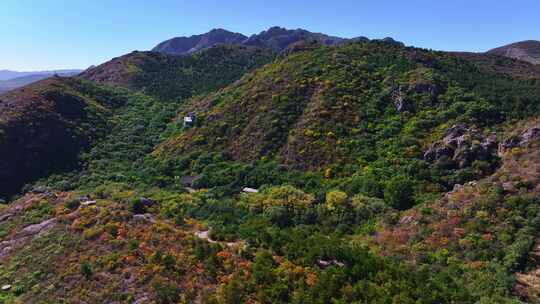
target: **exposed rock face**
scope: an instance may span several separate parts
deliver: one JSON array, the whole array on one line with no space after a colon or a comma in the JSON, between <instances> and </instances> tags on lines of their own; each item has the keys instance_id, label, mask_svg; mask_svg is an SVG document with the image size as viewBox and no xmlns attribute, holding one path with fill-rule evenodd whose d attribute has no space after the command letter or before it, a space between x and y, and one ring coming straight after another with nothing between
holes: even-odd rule
<instances>
[{"instance_id":1,"label":"exposed rock face","mask_svg":"<svg viewBox=\"0 0 540 304\"><path fill-rule=\"evenodd\" d=\"M26 227L20 232L16 235L25 236L35 235L37 234L49 231L56 223L56 219L53 218L42 222L37 224L31 225Z\"/></svg>"},{"instance_id":2,"label":"exposed rock face","mask_svg":"<svg viewBox=\"0 0 540 304\"><path fill-rule=\"evenodd\" d=\"M395 89L392 92L391 97L392 101L398 112L403 112L409 110L410 110L410 105L407 101L406 98L406 94L407 93L403 92L402 87Z\"/></svg>"},{"instance_id":3,"label":"exposed rock face","mask_svg":"<svg viewBox=\"0 0 540 304\"><path fill-rule=\"evenodd\" d=\"M396 108L398 112L410 111L414 109L413 101L409 100L407 96L412 93L423 94L427 94L428 102L432 104L436 103L438 96L444 92L445 88L439 84L429 81L420 81L416 80L415 82L408 84L398 86L393 89L391 95L391 100Z\"/></svg>"},{"instance_id":4,"label":"exposed rock face","mask_svg":"<svg viewBox=\"0 0 540 304\"><path fill-rule=\"evenodd\" d=\"M466 167L476 160L481 160L486 161L490 160L496 156L497 148L497 140L494 135L486 136L480 131L474 128L469 128L463 124L458 124L451 127L447 132L446 136L440 141L433 143L423 156L425 160L432 163L440 161L443 159L452 162L455 167L461 169Z\"/></svg>"},{"instance_id":5,"label":"exposed rock face","mask_svg":"<svg viewBox=\"0 0 540 304\"><path fill-rule=\"evenodd\" d=\"M530 127L525 130L520 134L516 136L512 136L503 141L499 146L499 154L504 154L507 150L518 147L525 147L534 141L540 140L540 122Z\"/></svg>"}]
</instances>

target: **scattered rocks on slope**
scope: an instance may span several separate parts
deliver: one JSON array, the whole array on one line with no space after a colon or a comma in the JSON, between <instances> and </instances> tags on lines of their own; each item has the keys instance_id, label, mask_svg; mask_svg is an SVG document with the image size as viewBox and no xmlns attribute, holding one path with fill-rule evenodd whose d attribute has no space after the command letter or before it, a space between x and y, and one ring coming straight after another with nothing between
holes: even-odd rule
<instances>
[{"instance_id":1,"label":"scattered rocks on slope","mask_svg":"<svg viewBox=\"0 0 540 304\"><path fill-rule=\"evenodd\" d=\"M31 225L24 228L24 229L17 233L17 236L33 236L39 234L41 234L47 232L53 228L56 223L56 219L54 218L42 222L38 224Z\"/></svg>"},{"instance_id":2,"label":"scattered rocks on slope","mask_svg":"<svg viewBox=\"0 0 540 304\"><path fill-rule=\"evenodd\" d=\"M504 153L508 150L514 148L521 147L525 147L534 141L540 140L540 122L528 128L520 134L516 136L512 136L503 141L499 146L498 151L500 155Z\"/></svg>"},{"instance_id":3,"label":"scattered rocks on slope","mask_svg":"<svg viewBox=\"0 0 540 304\"><path fill-rule=\"evenodd\" d=\"M25 244L30 240L50 231L56 224L57 220L53 218L34 225L30 225L17 232L11 239L0 242L0 259L8 255L11 251Z\"/></svg>"},{"instance_id":4,"label":"scattered rocks on slope","mask_svg":"<svg viewBox=\"0 0 540 304\"><path fill-rule=\"evenodd\" d=\"M133 215L133 219L137 222L147 222L154 223L156 222L152 215L147 213L145 214L137 214Z\"/></svg>"}]
</instances>

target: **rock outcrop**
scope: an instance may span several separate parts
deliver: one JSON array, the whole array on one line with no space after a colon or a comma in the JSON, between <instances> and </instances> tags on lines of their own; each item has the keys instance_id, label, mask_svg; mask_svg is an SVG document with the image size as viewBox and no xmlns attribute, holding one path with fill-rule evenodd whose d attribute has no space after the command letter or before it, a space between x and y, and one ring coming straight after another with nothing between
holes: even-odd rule
<instances>
[{"instance_id":1,"label":"rock outcrop","mask_svg":"<svg viewBox=\"0 0 540 304\"><path fill-rule=\"evenodd\" d=\"M433 143L425 153L424 158L427 162L434 163L444 160L450 162L453 167L461 169L470 166L475 160L484 161L489 161L496 157L498 144L495 135L485 135L478 129L461 124L457 124L452 126L447 132L445 137L440 141Z\"/></svg>"},{"instance_id":2,"label":"rock outcrop","mask_svg":"<svg viewBox=\"0 0 540 304\"><path fill-rule=\"evenodd\" d=\"M504 140L499 146L499 154L502 154L509 150L513 148L524 147L528 146L531 143L535 141L540 140L540 123L537 123L527 128L522 132L520 134L511 136Z\"/></svg>"},{"instance_id":3,"label":"rock outcrop","mask_svg":"<svg viewBox=\"0 0 540 304\"><path fill-rule=\"evenodd\" d=\"M433 79L430 75L430 69L424 68L419 68L408 73L406 81L398 84L393 80L389 81L388 85L392 87L390 95L390 98L395 107L398 112L411 111L415 109L415 104L422 103L433 105L437 103L439 95L443 94L446 90L446 83L439 79Z\"/></svg>"},{"instance_id":4,"label":"rock outcrop","mask_svg":"<svg viewBox=\"0 0 540 304\"><path fill-rule=\"evenodd\" d=\"M12 251L22 246L27 243L31 240L40 236L50 231L55 226L57 222L55 218L51 218L53 219L46 220L40 223L27 226L20 231L16 232L14 236L8 239L4 240L0 242L0 258L4 257Z\"/></svg>"}]
</instances>

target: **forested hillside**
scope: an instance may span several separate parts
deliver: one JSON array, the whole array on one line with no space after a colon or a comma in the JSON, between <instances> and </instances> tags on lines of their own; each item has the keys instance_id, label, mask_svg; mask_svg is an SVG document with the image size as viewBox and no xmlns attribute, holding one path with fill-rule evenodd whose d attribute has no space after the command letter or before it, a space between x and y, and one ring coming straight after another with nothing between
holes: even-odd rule
<instances>
[{"instance_id":1,"label":"forested hillside","mask_svg":"<svg viewBox=\"0 0 540 304\"><path fill-rule=\"evenodd\" d=\"M182 58L150 52L134 52L87 71L79 78L57 78L1 96L0 132L1 181L10 187L0 208L0 285L10 285L0 296L5 303L110 303L503 303L538 302L536 245L540 227L540 153L540 73L537 67L519 61L490 55L438 52L404 46L396 42L364 40L331 47L312 41L299 42L280 54L260 48L221 45ZM20 160L29 165L21 171Z\"/></svg>"},{"instance_id":2,"label":"forested hillside","mask_svg":"<svg viewBox=\"0 0 540 304\"><path fill-rule=\"evenodd\" d=\"M136 52L116 59L85 72L79 77L72 78L54 77L0 96L0 149L3 161L0 165L0 198L5 198L19 191L24 184L58 171L82 170L87 164L82 153L98 144L105 149L118 152L118 144L127 138L125 132L138 133L143 143L149 145L143 153L150 152L159 134L185 99L194 95L214 90L233 82L246 72L273 59L273 52L254 48L230 46L220 46L186 57L173 57L150 52L142 53ZM136 152L138 146L130 145L126 148ZM124 151L132 157L138 154Z\"/></svg>"},{"instance_id":3,"label":"forested hillside","mask_svg":"<svg viewBox=\"0 0 540 304\"><path fill-rule=\"evenodd\" d=\"M150 96L165 100L170 99L184 99L194 95L213 90L224 86L239 78L243 74L272 60L274 56L273 51L259 48L230 45L219 45L188 56L174 56L153 52L134 52L112 60L104 64L81 73L81 77L98 83L125 87L142 92Z\"/></svg>"}]
</instances>

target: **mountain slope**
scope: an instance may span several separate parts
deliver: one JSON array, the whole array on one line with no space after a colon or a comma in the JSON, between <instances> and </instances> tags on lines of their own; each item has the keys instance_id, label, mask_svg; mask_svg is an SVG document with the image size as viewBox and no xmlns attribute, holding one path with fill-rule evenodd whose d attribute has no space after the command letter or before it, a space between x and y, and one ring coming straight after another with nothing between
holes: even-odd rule
<instances>
[{"instance_id":1,"label":"mountain slope","mask_svg":"<svg viewBox=\"0 0 540 304\"><path fill-rule=\"evenodd\" d=\"M109 92L101 90L91 84L83 83L74 79L54 77L49 79L43 80L0 96L0 157L2 161L0 165L0 196L6 197L17 192L21 186L28 182L58 171L71 170L77 166L79 153L88 147L91 142L104 133L108 123L106 117L112 108L122 103L122 99Z\"/></svg>"},{"instance_id":2,"label":"mountain slope","mask_svg":"<svg viewBox=\"0 0 540 304\"><path fill-rule=\"evenodd\" d=\"M55 77L15 90L0 97L1 156L4 161L0 166L0 197L6 197L16 193L23 185L54 173L80 171L75 176L77 180L63 184L80 184L78 178L86 173L85 169L94 170L90 163L101 158L102 164L96 166L103 169L103 161L111 164L103 175L116 174L112 168L130 168L133 158L142 158L149 153L184 99L196 94L207 93L229 84L245 73L272 60L274 56L272 52L250 47L224 45L208 49L190 56L178 57L151 52L135 52L81 73L81 78L65 78ZM106 160L102 158L125 153L122 159ZM100 176L96 171L85 177ZM98 152L91 152L98 145ZM83 157L84 152L90 154Z\"/></svg>"},{"instance_id":3,"label":"mountain slope","mask_svg":"<svg viewBox=\"0 0 540 304\"><path fill-rule=\"evenodd\" d=\"M463 281L471 293L491 297L505 289L508 294L514 292L528 303L537 303L540 290L538 283L538 270L540 266L536 255L538 248L534 248L540 232L540 120L537 118L509 126L502 137L502 143L499 149L502 165L494 174L484 179L457 186L440 199L402 213L396 223L384 223L371 240L375 245L377 252L407 260L421 267L453 267L457 272L454 279ZM494 302L502 302L502 299L492 298ZM511 277L517 272L517 281ZM483 283L484 278L494 278ZM527 257L531 251L531 258Z\"/></svg>"},{"instance_id":4,"label":"mountain slope","mask_svg":"<svg viewBox=\"0 0 540 304\"><path fill-rule=\"evenodd\" d=\"M152 49L152 51L172 55L187 55L203 49L212 47L219 44L241 44L247 37L241 34L231 32L221 29L214 29L209 32L204 34L187 37L178 37L162 42Z\"/></svg>"},{"instance_id":5,"label":"mountain slope","mask_svg":"<svg viewBox=\"0 0 540 304\"><path fill-rule=\"evenodd\" d=\"M540 64L540 41L534 40L523 41L514 43L497 48L491 50L486 53L491 54L508 57L521 60L535 64Z\"/></svg>"},{"instance_id":6,"label":"mountain slope","mask_svg":"<svg viewBox=\"0 0 540 304\"><path fill-rule=\"evenodd\" d=\"M468 124L492 125L504 119L538 114L539 83L516 79L509 79L504 75L482 71L474 64L451 54L431 52L378 42L352 44L341 47L321 47L312 51L296 53L243 77L239 82L219 92L194 101L182 114L195 111L200 120L198 126L188 130L160 146L156 153L160 155L176 155L199 149L221 151L239 160L250 161L265 157L275 158L282 163L297 168L315 170L327 169L335 165L341 166L356 162L371 162L384 154L420 156L440 128L462 121Z\"/></svg>"},{"instance_id":7,"label":"mountain slope","mask_svg":"<svg viewBox=\"0 0 540 304\"><path fill-rule=\"evenodd\" d=\"M29 178L34 190L7 205L0 204L0 283L12 285L0 293L0 302L225 303L517 303L518 299L534 302L538 294L537 263L533 246L540 231L539 184L540 82L534 65L494 55L453 54L406 47L394 41L360 41L335 45L302 40L287 47L280 55L253 47L220 45L185 56L170 56L154 52L133 53L86 72L83 79L54 78L13 92L0 105L0 120L21 128L6 128L0 137L11 140L0 151L23 151L11 154L8 162L20 164L19 155L44 163L59 162L39 153L51 151L40 139L55 146L76 142L76 165L65 168L57 164L49 171ZM47 132L56 129L69 131L53 138ZM187 115L192 123L183 124Z\"/></svg>"},{"instance_id":8,"label":"mountain slope","mask_svg":"<svg viewBox=\"0 0 540 304\"><path fill-rule=\"evenodd\" d=\"M13 293L4 290L0 295L0 301L7 303L14 301L22 303L46 303L64 301L70 303L96 302L141 303L175 303L181 299L193 303L211 297L219 286L230 275L249 265L237 252L239 246L231 248L220 244L210 244L194 236L196 228L172 224L158 215L148 215L134 214L125 208L124 203L110 199L100 199L96 202L80 200L75 193L51 192L29 194L14 202L9 207L0 209L0 228L2 241L0 245L0 277L3 282L9 282Z\"/></svg>"},{"instance_id":9,"label":"mountain slope","mask_svg":"<svg viewBox=\"0 0 540 304\"><path fill-rule=\"evenodd\" d=\"M154 52L135 52L114 59L97 67L88 70L79 75L83 78L102 84L120 86L139 91L152 96L165 99L181 99L189 96L221 87L237 79L243 74L272 60L274 56L273 52L253 47L222 45L202 50L189 56L172 56Z\"/></svg>"},{"instance_id":10,"label":"mountain slope","mask_svg":"<svg viewBox=\"0 0 540 304\"><path fill-rule=\"evenodd\" d=\"M488 73L505 74L512 78L519 78L525 80L532 80L540 78L540 67L525 61L516 61L515 59L492 54L487 54L462 52L458 52L453 54L472 62L480 69Z\"/></svg>"}]
</instances>

